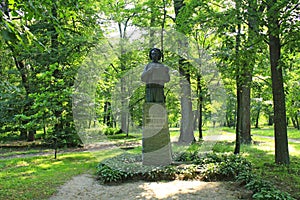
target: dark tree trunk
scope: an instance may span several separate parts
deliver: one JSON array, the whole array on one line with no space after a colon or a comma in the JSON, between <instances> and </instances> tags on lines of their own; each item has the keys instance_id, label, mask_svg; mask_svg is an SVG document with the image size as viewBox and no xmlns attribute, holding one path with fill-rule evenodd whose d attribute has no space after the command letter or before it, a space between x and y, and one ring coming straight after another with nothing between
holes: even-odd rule
<instances>
[{"instance_id":1,"label":"dark tree trunk","mask_svg":"<svg viewBox=\"0 0 300 200\"><path fill-rule=\"evenodd\" d=\"M35 140L35 136L36 132L35 130L30 130L28 133L28 139L26 140L30 141L30 142Z\"/></svg>"},{"instance_id":2,"label":"dark tree trunk","mask_svg":"<svg viewBox=\"0 0 300 200\"><path fill-rule=\"evenodd\" d=\"M259 123L260 111L260 107L257 111L257 112L255 120L255 128L259 128Z\"/></svg>"},{"instance_id":3,"label":"dark tree trunk","mask_svg":"<svg viewBox=\"0 0 300 200\"><path fill-rule=\"evenodd\" d=\"M236 69L236 76L237 96L237 111L236 118L237 116L236 125L236 142L235 147L234 154L239 154L240 152L241 139L242 123L242 109L241 105L242 97L242 87L240 69L240 61L239 63L240 57L240 53L241 33L241 25L242 24L238 23L237 27L236 44L235 49L236 63L235 61ZM237 0L236 2L236 9L239 10L240 8L240 4ZM236 17L239 18L239 16Z\"/></svg>"},{"instance_id":4,"label":"dark tree trunk","mask_svg":"<svg viewBox=\"0 0 300 200\"><path fill-rule=\"evenodd\" d=\"M274 118L273 113L269 113L268 116L268 125L271 126L274 124Z\"/></svg>"},{"instance_id":5,"label":"dark tree trunk","mask_svg":"<svg viewBox=\"0 0 300 200\"><path fill-rule=\"evenodd\" d=\"M107 125L108 127L112 127L111 116L111 103L108 101L107 100L104 104L104 112L103 123Z\"/></svg>"},{"instance_id":6,"label":"dark tree trunk","mask_svg":"<svg viewBox=\"0 0 300 200\"><path fill-rule=\"evenodd\" d=\"M296 114L295 119L296 123L296 127L299 131L300 130L300 126L297 114Z\"/></svg>"},{"instance_id":7,"label":"dark tree trunk","mask_svg":"<svg viewBox=\"0 0 300 200\"><path fill-rule=\"evenodd\" d=\"M201 77L198 73L197 78L197 88L198 100L197 102L198 106L197 104L198 110L198 128L199 136L199 140L203 139L203 135L202 126L203 123L202 118L203 114L202 110L203 104L203 97L201 83Z\"/></svg>"},{"instance_id":8,"label":"dark tree trunk","mask_svg":"<svg viewBox=\"0 0 300 200\"><path fill-rule=\"evenodd\" d=\"M240 103L241 99L241 95L238 94L239 92L237 94L237 105L236 120L237 118L236 123L236 136L235 147L234 154L238 154L240 153L241 137L241 119L240 114L241 116L241 110L240 112L241 107L238 105L242 104ZM238 88L237 91L239 91Z\"/></svg>"},{"instance_id":9,"label":"dark tree trunk","mask_svg":"<svg viewBox=\"0 0 300 200\"><path fill-rule=\"evenodd\" d=\"M23 140L27 140L28 134L28 133L27 129L21 128L20 129L20 139Z\"/></svg>"},{"instance_id":10,"label":"dark tree trunk","mask_svg":"<svg viewBox=\"0 0 300 200\"><path fill-rule=\"evenodd\" d=\"M286 115L285 98L283 82L282 66L280 63L280 53L281 49L279 33L280 32L279 17L279 11L271 7L275 7L276 0L273 0L271 4L272 5L268 5L268 23L269 45L270 59L271 67L272 89L273 96L274 114L274 119L275 141L275 162L279 164L289 164L290 160L289 157L288 144Z\"/></svg>"},{"instance_id":11,"label":"dark tree trunk","mask_svg":"<svg viewBox=\"0 0 300 200\"><path fill-rule=\"evenodd\" d=\"M242 89L241 100L242 121L241 130L241 142L244 144L250 144L252 140L251 137L251 127L250 108L250 101L251 103L250 93L251 89L250 86L252 78L251 73L249 69L246 69L246 74L242 75L245 80L243 83Z\"/></svg>"}]
</instances>

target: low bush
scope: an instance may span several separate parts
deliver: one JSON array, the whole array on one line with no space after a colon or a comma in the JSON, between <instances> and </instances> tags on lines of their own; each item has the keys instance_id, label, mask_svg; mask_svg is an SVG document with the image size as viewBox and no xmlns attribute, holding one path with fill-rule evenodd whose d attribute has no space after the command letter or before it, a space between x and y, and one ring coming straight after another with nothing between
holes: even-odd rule
<instances>
[{"instance_id":1,"label":"low bush","mask_svg":"<svg viewBox=\"0 0 300 200\"><path fill-rule=\"evenodd\" d=\"M164 166L159 167L155 166L146 166L142 165L142 160L141 155L125 154L101 162L97 167L97 173L99 181L103 183L118 182L122 182L131 179L140 179L149 181L170 180L178 179L183 180L196 179L200 179L208 181L215 180L233 180L235 176L242 172L251 170L251 164L241 157L231 154L216 154L212 153L205 156L207 157L201 158L194 156L190 161L196 163L185 163L183 162L176 165ZM188 160L182 156L181 159ZM189 154L189 158L191 158Z\"/></svg>"},{"instance_id":2,"label":"low bush","mask_svg":"<svg viewBox=\"0 0 300 200\"><path fill-rule=\"evenodd\" d=\"M178 163L175 165L156 167L157 166L146 166L142 165L142 159L141 155L131 154L123 154L101 162L97 167L97 172L98 178L101 183L119 183L128 180L144 180L149 181L172 180L177 179L181 180L198 179L209 181L237 181L253 193L252 198L259 200L295 200L288 193L282 192L276 188L269 182L265 181L253 174L252 169L252 164L241 156L230 153L207 153L204 157L200 157L196 148L193 152L189 149L185 152L176 153L175 159Z\"/></svg>"},{"instance_id":3,"label":"low bush","mask_svg":"<svg viewBox=\"0 0 300 200\"><path fill-rule=\"evenodd\" d=\"M174 180L176 173L176 168L173 166L143 166L141 161L142 161L141 155L127 154L123 154L110 159L106 160L100 163L97 167L97 172L98 180L102 183L114 183L123 182L127 180L134 179L144 180L148 181L169 180Z\"/></svg>"},{"instance_id":4,"label":"low bush","mask_svg":"<svg viewBox=\"0 0 300 200\"><path fill-rule=\"evenodd\" d=\"M241 182L241 184L245 185L246 189L251 190L253 193L252 198L258 200L295 200L294 198L290 196L290 194L281 191L276 188L269 182L264 180L257 176L252 174L252 173L247 172L245 173L240 173L236 180L240 182Z\"/></svg>"},{"instance_id":5,"label":"low bush","mask_svg":"<svg viewBox=\"0 0 300 200\"><path fill-rule=\"evenodd\" d=\"M234 180L236 176L237 176L241 173L250 172L252 169L251 163L244 158L239 155L231 154L220 154L212 153L207 155L205 158L201 159L198 164L201 166L203 179L207 181L220 180Z\"/></svg>"},{"instance_id":6,"label":"low bush","mask_svg":"<svg viewBox=\"0 0 300 200\"><path fill-rule=\"evenodd\" d=\"M122 130L120 128L116 128L108 127L103 129L103 133L106 135L114 135L122 133Z\"/></svg>"}]
</instances>

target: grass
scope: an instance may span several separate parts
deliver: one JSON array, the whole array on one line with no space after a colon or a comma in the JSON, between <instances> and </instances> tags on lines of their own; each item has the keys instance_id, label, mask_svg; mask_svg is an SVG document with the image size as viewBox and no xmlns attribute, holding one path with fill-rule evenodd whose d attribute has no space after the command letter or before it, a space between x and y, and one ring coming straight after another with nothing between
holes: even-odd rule
<instances>
[{"instance_id":1,"label":"grass","mask_svg":"<svg viewBox=\"0 0 300 200\"><path fill-rule=\"evenodd\" d=\"M251 130L251 134L254 135L267 136L274 137L274 128L271 126L265 126L267 127L257 128L259 129L253 128ZM300 141L300 130L294 129L296 128L288 127L287 129L288 133L288 137L292 139L299 139ZM222 131L230 132L231 133L235 133L235 128L223 127L222 126Z\"/></svg>"},{"instance_id":2,"label":"grass","mask_svg":"<svg viewBox=\"0 0 300 200\"><path fill-rule=\"evenodd\" d=\"M256 129L252 129L251 131L253 135L271 136L273 137L274 135L273 127L263 127L265 128ZM300 130L295 129L295 128L288 127L288 137L292 139L300 139Z\"/></svg>"},{"instance_id":3,"label":"grass","mask_svg":"<svg viewBox=\"0 0 300 200\"><path fill-rule=\"evenodd\" d=\"M60 154L56 160L51 156L44 156L25 158L18 158L2 160L0 162L0 199L12 200L16 199L20 200L25 199L46 199L55 193L58 187L75 176L84 173L95 173L96 169L95 168L99 161L111 157L120 153L120 150L103 150L95 154L87 153L74 153Z\"/></svg>"},{"instance_id":4,"label":"grass","mask_svg":"<svg viewBox=\"0 0 300 200\"><path fill-rule=\"evenodd\" d=\"M241 154L246 158L253 163L254 173L271 182L278 188L283 191L290 193L295 199L300 199L300 144L296 143L290 143L289 146L290 154L290 158L291 162L289 166L281 165L276 165L274 159L275 161L274 150L274 143L273 139L258 137L260 136L256 136L252 138L257 142L255 145L241 145ZM213 151L220 152L233 152L234 148L234 142L218 142L214 147Z\"/></svg>"},{"instance_id":5,"label":"grass","mask_svg":"<svg viewBox=\"0 0 300 200\"><path fill-rule=\"evenodd\" d=\"M46 199L55 193L58 187L69 180L74 176L84 173L95 173L95 168L98 163L104 159L120 154L125 151L116 148L112 150L104 150L91 153L83 152L59 154L57 160L53 160L53 155L47 156L41 156L22 158L15 158L0 160L0 199L5 199L9 200L14 199ZM296 198L300 200L300 143L290 143L291 164L288 166L279 166L274 163L274 143L273 139L260 137L257 135L268 136L273 136L273 128L270 127L261 129L252 129L253 139L258 142L254 145L243 145L241 148L241 153L254 164L254 173L274 183L280 189L289 193ZM9 156L18 154L37 153L41 151L40 149L32 149L32 145L25 149L0 149L1 156ZM110 140L118 142L137 141L141 140L141 134L129 134L130 138L126 138L124 134L111 136ZM234 148L234 142L218 142L212 149L217 152L233 152ZM215 129L216 134L225 134L229 132L234 133L235 129L230 128ZM290 138L298 138L299 131L295 129L288 129ZM142 148L140 146L127 151L130 153L141 153ZM170 130L171 137L179 137L179 131L177 130ZM210 134L210 131L205 131L204 135Z\"/></svg>"}]
</instances>

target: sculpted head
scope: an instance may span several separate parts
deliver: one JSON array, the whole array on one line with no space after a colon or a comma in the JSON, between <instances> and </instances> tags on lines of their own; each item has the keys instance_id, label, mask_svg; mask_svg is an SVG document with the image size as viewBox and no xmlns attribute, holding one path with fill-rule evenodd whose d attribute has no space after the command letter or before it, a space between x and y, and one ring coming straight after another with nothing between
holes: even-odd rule
<instances>
[{"instance_id":1,"label":"sculpted head","mask_svg":"<svg viewBox=\"0 0 300 200\"><path fill-rule=\"evenodd\" d=\"M161 58L162 57L162 53L161 53L160 49L156 48L152 48L149 53L149 55L150 59L154 62L158 62Z\"/></svg>"}]
</instances>

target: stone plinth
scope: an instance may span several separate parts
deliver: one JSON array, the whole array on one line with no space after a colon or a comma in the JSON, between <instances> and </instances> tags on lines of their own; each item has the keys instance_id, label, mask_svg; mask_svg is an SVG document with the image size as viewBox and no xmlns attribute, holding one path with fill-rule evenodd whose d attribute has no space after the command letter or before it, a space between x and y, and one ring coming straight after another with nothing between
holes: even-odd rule
<instances>
[{"instance_id":1,"label":"stone plinth","mask_svg":"<svg viewBox=\"0 0 300 200\"><path fill-rule=\"evenodd\" d=\"M168 119L165 104L163 103L145 103L144 108L143 131L143 137L142 141L143 147L143 165L149 165L162 166L171 164L172 160L171 146L170 139L170 135L168 125Z\"/></svg>"}]
</instances>

